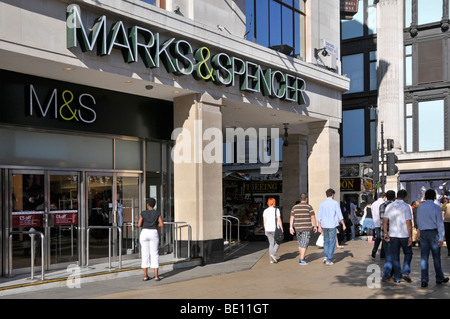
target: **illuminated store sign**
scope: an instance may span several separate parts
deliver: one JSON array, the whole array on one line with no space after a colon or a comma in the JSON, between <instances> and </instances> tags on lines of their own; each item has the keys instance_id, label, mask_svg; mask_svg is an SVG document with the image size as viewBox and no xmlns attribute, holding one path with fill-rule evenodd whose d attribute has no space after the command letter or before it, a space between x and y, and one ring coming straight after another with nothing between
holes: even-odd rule
<instances>
[{"instance_id":1,"label":"illuminated store sign","mask_svg":"<svg viewBox=\"0 0 450 319\"><path fill-rule=\"evenodd\" d=\"M34 110L39 118L48 116L55 119L60 118L66 121L74 121L88 123L93 123L96 119L96 113L92 106L96 104L95 98L90 94L85 93L81 94L76 98L70 90L65 90L58 94L58 90L55 88L51 93L49 98L44 102L40 101L33 85L29 85L29 115L32 116Z\"/></svg>"},{"instance_id":2,"label":"illuminated store sign","mask_svg":"<svg viewBox=\"0 0 450 319\"><path fill-rule=\"evenodd\" d=\"M294 102L305 105L304 93L306 85L304 80L296 76L278 70L264 69L258 64L240 59L222 52L212 55L209 48L205 46L195 49L186 40L168 39L162 43L159 33L154 33L147 29L137 26L127 29L121 21L115 22L109 31L106 30L106 16L98 17L91 29L85 28L81 19L81 13L78 5L69 5L67 9L67 17L66 24L68 49L79 46L83 52L92 51L96 45L98 55L103 56L110 55L114 47L122 51L126 63L138 62L140 57L147 68L158 68L162 63L168 72L178 75L191 75L197 80L211 81L218 85L235 86L235 79L237 75L240 79L240 90L261 93L266 96Z\"/></svg>"}]
</instances>

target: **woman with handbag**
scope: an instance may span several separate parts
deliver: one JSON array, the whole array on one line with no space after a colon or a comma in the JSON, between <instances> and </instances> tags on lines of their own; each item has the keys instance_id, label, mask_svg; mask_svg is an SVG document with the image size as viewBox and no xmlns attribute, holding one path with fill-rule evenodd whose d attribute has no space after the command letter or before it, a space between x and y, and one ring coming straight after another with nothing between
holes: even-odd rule
<instances>
[{"instance_id":1,"label":"woman with handbag","mask_svg":"<svg viewBox=\"0 0 450 319\"><path fill-rule=\"evenodd\" d=\"M267 236L269 243L269 253L270 263L277 263L276 253L278 252L280 242L275 241L275 232L277 228L283 232L281 217L279 209L275 207L276 203L275 198L269 198L267 203L269 207L264 210L263 215L265 234Z\"/></svg>"}]
</instances>

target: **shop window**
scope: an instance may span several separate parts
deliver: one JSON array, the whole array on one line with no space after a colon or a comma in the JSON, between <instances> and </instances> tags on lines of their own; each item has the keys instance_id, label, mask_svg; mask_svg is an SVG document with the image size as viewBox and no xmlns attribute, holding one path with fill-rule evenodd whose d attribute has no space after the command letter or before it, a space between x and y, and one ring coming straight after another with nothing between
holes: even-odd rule
<instances>
[{"instance_id":1,"label":"shop window","mask_svg":"<svg viewBox=\"0 0 450 319\"><path fill-rule=\"evenodd\" d=\"M343 111L343 117L342 130L343 136L342 140L343 146L343 152L342 156L361 156L365 155L365 115L364 109L357 109L353 110Z\"/></svg>"},{"instance_id":2,"label":"shop window","mask_svg":"<svg viewBox=\"0 0 450 319\"><path fill-rule=\"evenodd\" d=\"M301 57L305 57L305 25L304 0L246 0L246 30L247 28L246 39L248 40L292 56Z\"/></svg>"},{"instance_id":3,"label":"shop window","mask_svg":"<svg viewBox=\"0 0 450 319\"><path fill-rule=\"evenodd\" d=\"M343 69L342 73L346 75L350 80L350 89L345 93L351 93L360 92L364 91L364 57L363 52L359 54L349 55L342 57L342 69Z\"/></svg>"},{"instance_id":4,"label":"shop window","mask_svg":"<svg viewBox=\"0 0 450 319\"><path fill-rule=\"evenodd\" d=\"M441 21L443 14L443 0L432 0L434 1L426 0L417 0L417 13L418 25L432 23Z\"/></svg>"}]
</instances>

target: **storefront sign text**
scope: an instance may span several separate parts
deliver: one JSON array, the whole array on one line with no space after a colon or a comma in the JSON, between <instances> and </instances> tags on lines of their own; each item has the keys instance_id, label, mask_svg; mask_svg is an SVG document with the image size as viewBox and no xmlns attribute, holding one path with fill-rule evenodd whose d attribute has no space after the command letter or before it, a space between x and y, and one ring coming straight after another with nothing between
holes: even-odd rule
<instances>
[{"instance_id":1,"label":"storefront sign text","mask_svg":"<svg viewBox=\"0 0 450 319\"><path fill-rule=\"evenodd\" d=\"M191 75L197 80L211 81L218 85L235 86L235 77L240 78L240 90L258 93L268 96L301 104L305 104L304 92L306 85L304 80L294 75L277 70L264 69L258 64L223 53L212 54L206 45L195 50L188 41L170 38L162 43L160 35L142 27L136 26L127 29L122 21L115 22L109 31L106 30L106 16L98 17L90 30L86 29L82 22L80 9L78 5L69 5L67 9L66 29L67 33L67 48L69 49L79 46L83 52L92 51L96 45L98 55L103 56L110 55L114 47L120 49L126 63L138 62L140 57L147 68L159 68L162 63L168 72L178 75Z\"/></svg>"},{"instance_id":2,"label":"storefront sign text","mask_svg":"<svg viewBox=\"0 0 450 319\"><path fill-rule=\"evenodd\" d=\"M44 117L49 116L56 119L59 118L66 121L74 121L88 123L93 123L97 117L96 113L92 106L96 104L95 98L90 94L85 93L81 94L77 97L74 96L73 92L69 90L65 90L58 94L58 90L56 88L49 94L49 98L41 104L35 89L33 85L29 85L29 111L28 115L32 116L35 110L37 116ZM76 97L78 101L76 102Z\"/></svg>"}]
</instances>

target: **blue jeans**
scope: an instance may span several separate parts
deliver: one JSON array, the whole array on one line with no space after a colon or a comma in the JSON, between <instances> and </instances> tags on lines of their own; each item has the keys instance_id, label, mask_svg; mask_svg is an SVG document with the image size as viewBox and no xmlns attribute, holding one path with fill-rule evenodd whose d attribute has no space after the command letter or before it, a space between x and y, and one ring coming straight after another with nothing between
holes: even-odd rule
<instances>
[{"instance_id":1,"label":"blue jeans","mask_svg":"<svg viewBox=\"0 0 450 319\"><path fill-rule=\"evenodd\" d=\"M421 230L420 233L421 262L421 282L429 282L428 263L429 255L431 250L433 259L436 276L436 282L444 281L444 275L441 264L440 253L440 248L438 244L439 239L437 230Z\"/></svg>"},{"instance_id":2,"label":"blue jeans","mask_svg":"<svg viewBox=\"0 0 450 319\"><path fill-rule=\"evenodd\" d=\"M409 276L410 272L410 266L412 258L412 246L408 246L408 238L404 238L390 237L390 252L392 260L394 275L394 280L399 282L402 278L402 274L403 275ZM400 263L400 248L402 248L404 255L403 269L401 268Z\"/></svg>"},{"instance_id":3,"label":"blue jeans","mask_svg":"<svg viewBox=\"0 0 450 319\"><path fill-rule=\"evenodd\" d=\"M324 258L325 260L325 257L327 262L331 262L336 248L336 241L337 235L336 228L323 228L324 244Z\"/></svg>"},{"instance_id":4,"label":"blue jeans","mask_svg":"<svg viewBox=\"0 0 450 319\"><path fill-rule=\"evenodd\" d=\"M385 242L383 238L383 242L382 245L384 246L385 250L385 260L384 269L382 277L386 279L390 278L393 274L392 269L393 268L392 263L392 259L390 251L391 249L391 243L389 242Z\"/></svg>"}]
</instances>

